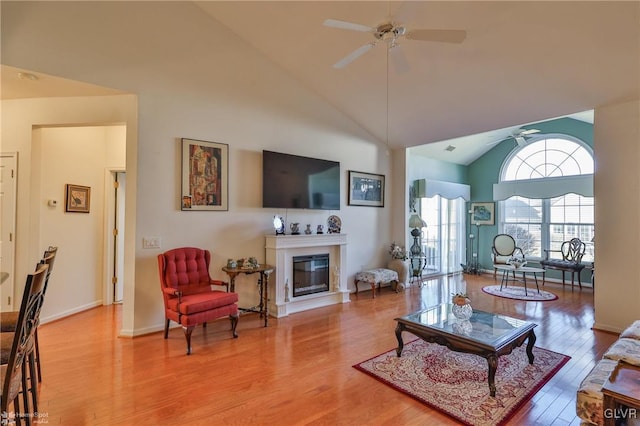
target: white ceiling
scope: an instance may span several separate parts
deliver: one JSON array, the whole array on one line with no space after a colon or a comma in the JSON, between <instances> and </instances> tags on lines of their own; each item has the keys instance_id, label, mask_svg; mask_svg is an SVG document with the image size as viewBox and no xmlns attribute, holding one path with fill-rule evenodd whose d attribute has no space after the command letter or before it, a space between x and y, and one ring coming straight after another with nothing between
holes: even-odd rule
<instances>
[{"instance_id":1,"label":"white ceiling","mask_svg":"<svg viewBox=\"0 0 640 426\"><path fill-rule=\"evenodd\" d=\"M358 123L382 143L394 148L415 146L454 139L456 162L463 164L478 151L486 150L487 144L523 125L590 110L598 106L640 98L640 2L602 2L580 1L554 2L473 2L291 1L195 2L200 9L260 52L292 77ZM334 69L332 64L373 39L372 34L326 27L321 24L329 18L357 23L374 27L389 20L389 16L396 16L409 30L419 28L467 30L467 38L461 45L401 39L400 46L410 66L409 72L397 73L387 65L386 49L383 42L343 69ZM56 79L50 75L37 82L7 78L7 67L2 66L2 98L19 97L8 84L42 84ZM101 89L87 84L90 94L99 94ZM469 135L480 135L474 138L456 139ZM8 69L16 76L18 70Z\"/></svg>"}]
</instances>

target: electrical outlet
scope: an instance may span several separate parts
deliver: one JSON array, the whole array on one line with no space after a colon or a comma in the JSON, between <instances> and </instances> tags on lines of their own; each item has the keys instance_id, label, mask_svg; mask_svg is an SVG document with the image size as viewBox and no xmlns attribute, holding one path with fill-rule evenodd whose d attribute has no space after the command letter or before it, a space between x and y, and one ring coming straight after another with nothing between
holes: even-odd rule
<instances>
[{"instance_id":1,"label":"electrical outlet","mask_svg":"<svg viewBox=\"0 0 640 426\"><path fill-rule=\"evenodd\" d=\"M161 241L160 237L145 237L147 238L143 238L143 249L157 249L161 248Z\"/></svg>"}]
</instances>

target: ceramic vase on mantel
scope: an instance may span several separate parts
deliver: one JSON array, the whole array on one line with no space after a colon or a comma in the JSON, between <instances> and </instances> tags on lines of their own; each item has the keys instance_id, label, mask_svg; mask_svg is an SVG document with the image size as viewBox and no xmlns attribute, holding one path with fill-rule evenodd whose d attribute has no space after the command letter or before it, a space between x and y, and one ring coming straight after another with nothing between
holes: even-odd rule
<instances>
[{"instance_id":1,"label":"ceramic vase on mantel","mask_svg":"<svg viewBox=\"0 0 640 426\"><path fill-rule=\"evenodd\" d=\"M408 275L409 268L406 260L398 259L392 259L387 263L387 268L394 271L398 273L398 285L401 285L403 289L406 287Z\"/></svg>"}]
</instances>

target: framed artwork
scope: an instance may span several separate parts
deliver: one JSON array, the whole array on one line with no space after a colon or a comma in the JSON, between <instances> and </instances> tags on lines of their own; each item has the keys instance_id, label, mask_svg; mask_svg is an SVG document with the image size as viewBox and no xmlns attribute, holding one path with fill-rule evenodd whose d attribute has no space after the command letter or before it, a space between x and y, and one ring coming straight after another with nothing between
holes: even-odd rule
<instances>
[{"instance_id":1,"label":"framed artwork","mask_svg":"<svg viewBox=\"0 0 640 426\"><path fill-rule=\"evenodd\" d=\"M385 179L384 175L353 171L349 171L349 180L348 205L363 206L384 207Z\"/></svg>"},{"instance_id":2,"label":"framed artwork","mask_svg":"<svg viewBox=\"0 0 640 426\"><path fill-rule=\"evenodd\" d=\"M83 186L71 184L66 184L65 211L68 212L90 213L90 198L91 188L87 186Z\"/></svg>"},{"instance_id":3,"label":"framed artwork","mask_svg":"<svg viewBox=\"0 0 640 426\"><path fill-rule=\"evenodd\" d=\"M495 221L495 202L472 202L471 205L471 223L477 225L494 225Z\"/></svg>"},{"instance_id":4,"label":"framed artwork","mask_svg":"<svg viewBox=\"0 0 640 426\"><path fill-rule=\"evenodd\" d=\"M228 144L182 138L182 161L181 210L186 211L208 210L215 211L228 211Z\"/></svg>"}]
</instances>

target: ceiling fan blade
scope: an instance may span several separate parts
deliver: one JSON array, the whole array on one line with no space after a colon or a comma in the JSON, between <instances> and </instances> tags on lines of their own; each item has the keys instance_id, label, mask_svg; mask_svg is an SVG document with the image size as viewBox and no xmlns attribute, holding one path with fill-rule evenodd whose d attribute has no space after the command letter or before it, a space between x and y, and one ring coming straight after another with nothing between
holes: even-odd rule
<instances>
[{"instance_id":1,"label":"ceiling fan blade","mask_svg":"<svg viewBox=\"0 0 640 426\"><path fill-rule=\"evenodd\" d=\"M331 19L328 19L323 22L323 25L330 27L349 30L364 32L375 32L374 28L370 27L360 24L343 21Z\"/></svg>"},{"instance_id":2,"label":"ceiling fan blade","mask_svg":"<svg viewBox=\"0 0 640 426\"><path fill-rule=\"evenodd\" d=\"M374 47L376 43L368 43L358 48L342 59L334 64L333 67L339 69L343 68L368 51Z\"/></svg>"},{"instance_id":3,"label":"ceiling fan blade","mask_svg":"<svg viewBox=\"0 0 640 426\"><path fill-rule=\"evenodd\" d=\"M538 133L541 131L538 129L519 129L521 130L517 133L520 135L528 135Z\"/></svg>"},{"instance_id":4,"label":"ceiling fan blade","mask_svg":"<svg viewBox=\"0 0 640 426\"><path fill-rule=\"evenodd\" d=\"M406 35L406 39L425 41L429 41L451 43L462 43L466 37L466 31L462 30L444 30L422 29L410 30Z\"/></svg>"},{"instance_id":5,"label":"ceiling fan blade","mask_svg":"<svg viewBox=\"0 0 640 426\"><path fill-rule=\"evenodd\" d=\"M409 69L409 65L405 55L403 51L398 44L394 44L389 47L389 53L391 61L395 70L398 74L407 72Z\"/></svg>"}]
</instances>

